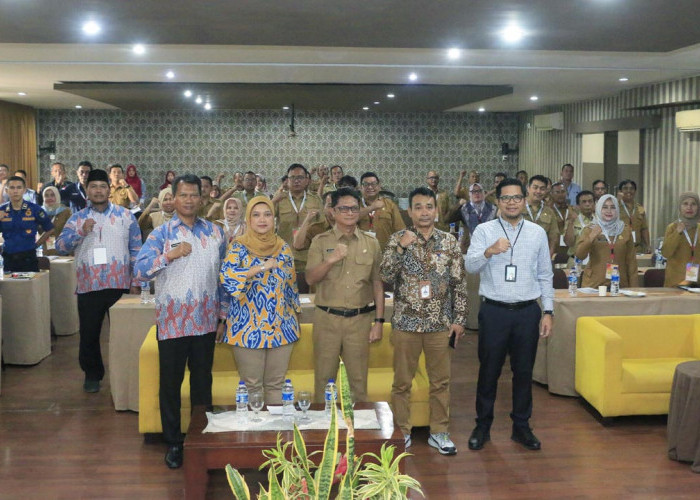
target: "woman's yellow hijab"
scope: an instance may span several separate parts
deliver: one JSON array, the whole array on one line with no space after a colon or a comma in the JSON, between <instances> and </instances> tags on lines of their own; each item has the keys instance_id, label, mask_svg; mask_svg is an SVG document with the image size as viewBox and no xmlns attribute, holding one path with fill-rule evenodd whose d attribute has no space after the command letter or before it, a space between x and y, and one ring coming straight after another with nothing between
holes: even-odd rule
<instances>
[{"instance_id":1,"label":"woman's yellow hijab","mask_svg":"<svg viewBox=\"0 0 700 500\"><path fill-rule=\"evenodd\" d=\"M280 251L286 242L276 234L274 227L265 234L259 234L252 229L251 218L251 214L254 207L260 204L264 204L275 214L274 206L269 198L265 196L257 196L247 203L245 218L246 222L246 230L244 234L236 238L235 241L243 245L254 255L258 257L269 257L277 255Z\"/></svg>"}]
</instances>

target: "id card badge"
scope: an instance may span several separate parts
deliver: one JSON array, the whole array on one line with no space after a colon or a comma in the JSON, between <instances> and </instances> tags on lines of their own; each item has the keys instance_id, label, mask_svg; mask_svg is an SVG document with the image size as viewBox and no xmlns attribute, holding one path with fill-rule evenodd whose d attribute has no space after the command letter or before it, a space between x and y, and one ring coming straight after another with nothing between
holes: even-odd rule
<instances>
[{"instance_id":1,"label":"id card badge","mask_svg":"<svg viewBox=\"0 0 700 500\"><path fill-rule=\"evenodd\" d=\"M636 232L637 231L631 231L633 242L635 244L637 243Z\"/></svg>"},{"instance_id":2,"label":"id card badge","mask_svg":"<svg viewBox=\"0 0 700 500\"><path fill-rule=\"evenodd\" d=\"M95 265L107 265L107 255L106 248L103 247L93 248L93 257Z\"/></svg>"},{"instance_id":3,"label":"id card badge","mask_svg":"<svg viewBox=\"0 0 700 500\"><path fill-rule=\"evenodd\" d=\"M560 235L559 242L559 246L562 247L566 247L566 244L564 240L564 235Z\"/></svg>"},{"instance_id":4,"label":"id card badge","mask_svg":"<svg viewBox=\"0 0 700 500\"><path fill-rule=\"evenodd\" d=\"M420 281L419 286L419 295L421 300L427 300L432 298L432 287L430 281Z\"/></svg>"},{"instance_id":5,"label":"id card badge","mask_svg":"<svg viewBox=\"0 0 700 500\"><path fill-rule=\"evenodd\" d=\"M505 281L508 282L516 282L517 278L517 266L515 265L509 264L511 265L506 265L505 270Z\"/></svg>"},{"instance_id":6,"label":"id card badge","mask_svg":"<svg viewBox=\"0 0 700 500\"><path fill-rule=\"evenodd\" d=\"M609 262L606 266L606 276L605 274L606 279L611 279L613 274L613 270L619 270L619 265L610 263Z\"/></svg>"},{"instance_id":7,"label":"id card badge","mask_svg":"<svg viewBox=\"0 0 700 500\"><path fill-rule=\"evenodd\" d=\"M695 263L691 262L686 265L686 269L685 280L692 282L698 282L699 271L700 269L700 264Z\"/></svg>"}]
</instances>

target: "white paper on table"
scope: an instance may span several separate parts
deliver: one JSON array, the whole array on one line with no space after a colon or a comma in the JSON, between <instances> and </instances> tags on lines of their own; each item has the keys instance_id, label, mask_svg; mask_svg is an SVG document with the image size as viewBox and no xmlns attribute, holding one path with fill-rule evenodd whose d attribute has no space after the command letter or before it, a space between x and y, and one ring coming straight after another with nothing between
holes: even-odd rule
<instances>
[{"instance_id":1,"label":"white paper on table","mask_svg":"<svg viewBox=\"0 0 700 500\"><path fill-rule=\"evenodd\" d=\"M268 405L267 408L268 412L272 415L282 415L283 413L283 406L279 405Z\"/></svg>"},{"instance_id":2,"label":"white paper on table","mask_svg":"<svg viewBox=\"0 0 700 500\"><path fill-rule=\"evenodd\" d=\"M630 290L620 290L620 294L630 297L636 298L645 297L647 293Z\"/></svg>"},{"instance_id":3,"label":"white paper on table","mask_svg":"<svg viewBox=\"0 0 700 500\"><path fill-rule=\"evenodd\" d=\"M695 293L700 293L700 288L692 287L684 287L684 289L690 292Z\"/></svg>"},{"instance_id":4,"label":"white paper on table","mask_svg":"<svg viewBox=\"0 0 700 500\"><path fill-rule=\"evenodd\" d=\"M578 288L578 292L585 294L591 294L598 295L599 292L598 289L596 289L588 287L581 287L583 288Z\"/></svg>"},{"instance_id":5,"label":"white paper on table","mask_svg":"<svg viewBox=\"0 0 700 500\"><path fill-rule=\"evenodd\" d=\"M207 433L240 431L270 431L293 430L293 421L278 414L272 414L268 411L262 411L258 414L261 418L261 422L252 422L253 412L248 411L243 419L234 410L216 414L207 411L208 424L202 432ZM296 424L300 430L322 429L329 429L330 419L323 410L318 411L310 410L306 413L310 418L310 422L300 422L301 412L297 411L295 415ZM381 429L375 410L355 410L354 415L354 429ZM339 429L346 429L345 423L339 411L337 421ZM272 408L282 408L278 406Z\"/></svg>"},{"instance_id":6,"label":"white paper on table","mask_svg":"<svg viewBox=\"0 0 700 500\"><path fill-rule=\"evenodd\" d=\"M300 297L300 303L303 304L310 304L312 303L311 298L307 297Z\"/></svg>"},{"instance_id":7,"label":"white paper on table","mask_svg":"<svg viewBox=\"0 0 700 500\"><path fill-rule=\"evenodd\" d=\"M50 259L54 262L61 263L67 263L71 261L71 258L61 257L55 257L54 259Z\"/></svg>"}]
</instances>

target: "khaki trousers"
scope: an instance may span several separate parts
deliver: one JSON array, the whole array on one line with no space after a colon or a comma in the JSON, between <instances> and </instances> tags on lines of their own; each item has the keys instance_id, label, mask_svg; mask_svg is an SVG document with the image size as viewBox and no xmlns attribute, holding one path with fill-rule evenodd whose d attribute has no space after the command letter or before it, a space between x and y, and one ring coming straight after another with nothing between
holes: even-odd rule
<instances>
[{"instance_id":1,"label":"khaki trousers","mask_svg":"<svg viewBox=\"0 0 700 500\"><path fill-rule=\"evenodd\" d=\"M349 318L333 315L316 307L314 311L313 342L314 348L315 386L315 402L320 403L324 401L324 390L329 378L337 379L337 373L341 356L344 361L354 402L363 402L367 400L367 384L369 349L369 332L371 328L373 317L373 312L362 314Z\"/></svg>"},{"instance_id":2,"label":"khaki trousers","mask_svg":"<svg viewBox=\"0 0 700 500\"><path fill-rule=\"evenodd\" d=\"M395 419L404 434L410 434L411 428L409 420L410 414L410 393L421 352L425 352L426 369L429 380L430 433L448 432L449 420L449 406L450 394L449 390L451 359L452 353L449 344L448 331L424 333L408 332L392 329L391 340L394 350L394 380L392 388L392 405Z\"/></svg>"},{"instance_id":3,"label":"khaki trousers","mask_svg":"<svg viewBox=\"0 0 700 500\"><path fill-rule=\"evenodd\" d=\"M289 344L274 348L251 349L233 345L233 353L240 376L247 386L249 393L264 391L265 404L278 405L282 403L281 392L294 344Z\"/></svg>"}]
</instances>

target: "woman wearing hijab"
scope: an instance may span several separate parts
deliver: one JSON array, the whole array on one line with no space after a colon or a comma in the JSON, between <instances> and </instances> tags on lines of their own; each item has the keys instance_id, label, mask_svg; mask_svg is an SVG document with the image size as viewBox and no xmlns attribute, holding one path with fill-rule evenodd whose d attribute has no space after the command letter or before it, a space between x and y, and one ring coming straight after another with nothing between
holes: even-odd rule
<instances>
[{"instance_id":1,"label":"woman wearing hijab","mask_svg":"<svg viewBox=\"0 0 700 500\"><path fill-rule=\"evenodd\" d=\"M142 179L138 176L136 166L132 164L127 166L126 173L126 183L133 188L137 195L141 203L143 203L147 195L145 185Z\"/></svg>"},{"instance_id":2,"label":"woman wearing hijab","mask_svg":"<svg viewBox=\"0 0 700 500\"><path fill-rule=\"evenodd\" d=\"M596 288L602 285L609 285L611 276L612 266L618 266L621 288L638 286L637 266L634 242L631 235L631 229L620 218L619 206L616 198L611 195L603 195L596 204L596 215L592 224L582 230L574 255L583 261L589 255L590 259L583 273L582 286Z\"/></svg>"},{"instance_id":3,"label":"woman wearing hijab","mask_svg":"<svg viewBox=\"0 0 700 500\"><path fill-rule=\"evenodd\" d=\"M138 221L142 236L142 240L145 242L148 236L153 229L169 221L172 217L174 213L174 198L171 186L160 191L157 201L154 197L144 210L140 216Z\"/></svg>"},{"instance_id":4,"label":"woman wearing hijab","mask_svg":"<svg viewBox=\"0 0 700 500\"><path fill-rule=\"evenodd\" d=\"M224 218L214 221L223 228L226 235L227 235L229 244L237 237L242 235L245 233L246 225L244 220L245 212L243 202L237 198L233 197L225 200L223 207L223 212Z\"/></svg>"},{"instance_id":5,"label":"woman wearing hijab","mask_svg":"<svg viewBox=\"0 0 700 500\"><path fill-rule=\"evenodd\" d=\"M162 190L168 188L170 188L175 177L175 172L171 170L168 170L165 175L165 182L161 185L159 189Z\"/></svg>"},{"instance_id":6,"label":"woman wearing hijab","mask_svg":"<svg viewBox=\"0 0 700 500\"><path fill-rule=\"evenodd\" d=\"M234 240L223 263L220 278L225 290L232 298L225 331L222 338L218 340L233 346L233 352L240 375L251 392L264 390L265 403L278 405L281 401L281 391L294 343L299 339L299 325L297 314L301 312L291 249L275 232L274 207L270 199L264 196L257 196L248 202L246 210L246 232Z\"/></svg>"},{"instance_id":7,"label":"woman wearing hijab","mask_svg":"<svg viewBox=\"0 0 700 500\"><path fill-rule=\"evenodd\" d=\"M54 228L54 234L47 239L43 246L44 255L56 255L55 244L55 239L61 232L67 221L71 217L71 212L69 208L61 204L60 194L57 188L53 186L48 186L43 191L43 208L50 218Z\"/></svg>"},{"instance_id":8,"label":"woman wearing hijab","mask_svg":"<svg viewBox=\"0 0 700 500\"><path fill-rule=\"evenodd\" d=\"M696 253L700 215L699 211L700 201L698 194L691 192L685 192L680 195L679 204L679 219L668 225L661 250L662 254L667 260L665 274L664 287L673 287L681 284L685 285L698 282L698 260Z\"/></svg>"}]
</instances>

